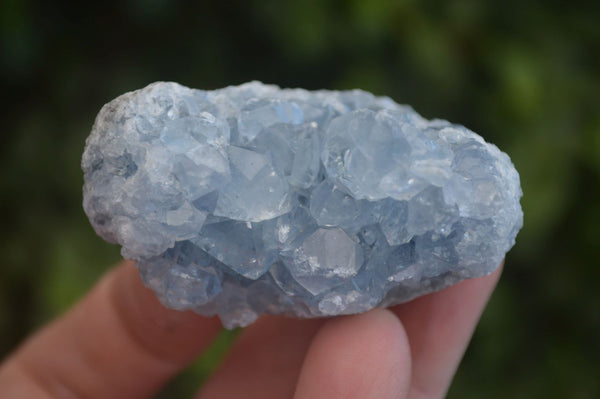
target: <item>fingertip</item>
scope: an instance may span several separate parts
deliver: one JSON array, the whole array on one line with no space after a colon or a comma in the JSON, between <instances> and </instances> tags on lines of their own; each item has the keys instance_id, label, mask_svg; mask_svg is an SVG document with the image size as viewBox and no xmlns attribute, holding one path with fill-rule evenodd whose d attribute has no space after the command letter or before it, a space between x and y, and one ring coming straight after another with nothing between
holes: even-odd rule
<instances>
[{"instance_id":1,"label":"fingertip","mask_svg":"<svg viewBox=\"0 0 600 399\"><path fill-rule=\"evenodd\" d=\"M179 311L168 308L161 304L154 292L143 284L133 261L127 261L109 274L107 283L108 295L123 324L137 342L158 357L167 362L177 365L186 364L192 360L211 343L221 328L220 320L216 316L208 318L189 311Z\"/></svg>"},{"instance_id":2,"label":"fingertip","mask_svg":"<svg viewBox=\"0 0 600 399\"><path fill-rule=\"evenodd\" d=\"M126 262L107 273L87 295L68 312L32 337L19 348L7 363L24 365L30 379L44 381L43 387L51 396L62 397L59 391L66 389L81 397L148 397L207 347L220 330L220 324L216 318L203 318L190 312L180 312L168 309L161 305L151 291L144 287L132 262Z\"/></svg>"},{"instance_id":3,"label":"fingertip","mask_svg":"<svg viewBox=\"0 0 600 399\"><path fill-rule=\"evenodd\" d=\"M307 354L298 383L295 398L335 397L346 398L404 398L409 388L411 369L410 350L406 333L399 319L390 311L383 309L376 309L363 314L336 318L328 321L317 334Z\"/></svg>"},{"instance_id":4,"label":"fingertip","mask_svg":"<svg viewBox=\"0 0 600 399\"><path fill-rule=\"evenodd\" d=\"M501 275L504 262L503 260L495 271L485 276L466 280L440 291L417 298L413 301L395 306L391 310L401 319L407 333L412 353L412 377L410 397L427 398L444 397L450 384L483 310Z\"/></svg>"},{"instance_id":5,"label":"fingertip","mask_svg":"<svg viewBox=\"0 0 600 399\"><path fill-rule=\"evenodd\" d=\"M223 362L216 371L202 387L195 398L248 398L258 398L262 399L279 398L289 398L293 396L304 359L313 339L325 320L321 319L295 319L264 315L240 333Z\"/></svg>"}]
</instances>

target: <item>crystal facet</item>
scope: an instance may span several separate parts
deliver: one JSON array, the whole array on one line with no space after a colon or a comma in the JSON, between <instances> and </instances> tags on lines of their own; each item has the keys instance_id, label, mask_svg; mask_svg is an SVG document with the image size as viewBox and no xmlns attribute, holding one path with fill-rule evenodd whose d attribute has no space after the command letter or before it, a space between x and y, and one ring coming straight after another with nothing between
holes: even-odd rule
<instances>
[{"instance_id":1,"label":"crystal facet","mask_svg":"<svg viewBox=\"0 0 600 399\"><path fill-rule=\"evenodd\" d=\"M443 288L461 280L492 273L512 246L522 223L520 179L508 156L465 127L440 120L426 120L409 107L360 90L336 92L287 89L255 82L212 91L193 90L175 83L159 82L119 97L103 107L87 140L82 162L85 179L84 208L96 232L108 241L121 244L123 256L136 260L143 282L154 290L165 305L178 309L191 309L203 315L219 314L226 327L246 326L264 313L314 317L362 312L377 306L389 306Z\"/></svg>"}]
</instances>

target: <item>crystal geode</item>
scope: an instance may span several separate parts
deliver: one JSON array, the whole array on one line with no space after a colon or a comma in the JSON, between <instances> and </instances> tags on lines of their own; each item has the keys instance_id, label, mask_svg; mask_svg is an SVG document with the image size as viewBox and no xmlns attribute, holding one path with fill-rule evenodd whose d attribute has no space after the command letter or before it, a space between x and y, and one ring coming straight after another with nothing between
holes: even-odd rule
<instances>
[{"instance_id":1,"label":"crystal geode","mask_svg":"<svg viewBox=\"0 0 600 399\"><path fill-rule=\"evenodd\" d=\"M463 279L487 275L497 268L522 225L520 179L508 156L465 127L440 120L426 120L409 107L362 91L313 91L286 89L254 82L213 91L193 90L175 83L158 82L116 98L101 109L86 144L82 165L85 176L84 208L96 232L109 242L121 244L123 257L136 260L143 280L168 308L189 309L204 315L218 314L226 327L247 326L263 313L311 317L358 313L376 307L396 304L451 285Z\"/></svg>"}]
</instances>

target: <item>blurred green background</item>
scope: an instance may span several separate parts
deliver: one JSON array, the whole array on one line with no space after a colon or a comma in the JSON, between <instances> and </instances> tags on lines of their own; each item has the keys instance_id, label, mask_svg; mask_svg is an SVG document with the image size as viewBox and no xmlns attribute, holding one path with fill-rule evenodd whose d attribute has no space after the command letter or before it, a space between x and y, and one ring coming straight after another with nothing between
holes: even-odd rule
<instances>
[{"instance_id":1,"label":"blurred green background","mask_svg":"<svg viewBox=\"0 0 600 399\"><path fill-rule=\"evenodd\" d=\"M192 87L211 89L255 79L284 86L339 89L359 87L409 104L426 117L439 117L466 125L510 154L522 178L525 225L507 259L504 275L484 315L450 391L449 398L600 398L600 147L600 1L402 1L282 0L195 2L125 0L97 2L0 1L0 305L0 358L17 345L27 334L68 308L119 256L118 249L95 236L80 207L82 178L79 163L84 141L101 106L118 95L157 80L173 80ZM231 340L231 335L220 338L220 345L165 389L163 397L188 397Z\"/></svg>"}]
</instances>

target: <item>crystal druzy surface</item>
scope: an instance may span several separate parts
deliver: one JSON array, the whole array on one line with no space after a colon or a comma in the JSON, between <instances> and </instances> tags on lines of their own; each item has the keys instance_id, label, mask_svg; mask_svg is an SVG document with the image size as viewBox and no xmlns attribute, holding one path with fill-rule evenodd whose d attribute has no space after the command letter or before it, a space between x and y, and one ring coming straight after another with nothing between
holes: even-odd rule
<instances>
[{"instance_id":1,"label":"crystal druzy surface","mask_svg":"<svg viewBox=\"0 0 600 399\"><path fill-rule=\"evenodd\" d=\"M262 313L315 317L355 313L403 302L468 278L490 274L513 244L522 223L520 179L508 156L466 128L440 120L426 120L410 108L363 91L314 91L286 89L254 82L213 91L193 90L175 83L160 82L121 96L102 107L88 139L82 161L85 176L84 208L96 232L106 240L122 245L122 256L136 260L144 283L155 291L165 305L177 309L191 309L203 315L218 314L228 328L249 325Z\"/></svg>"}]
</instances>

